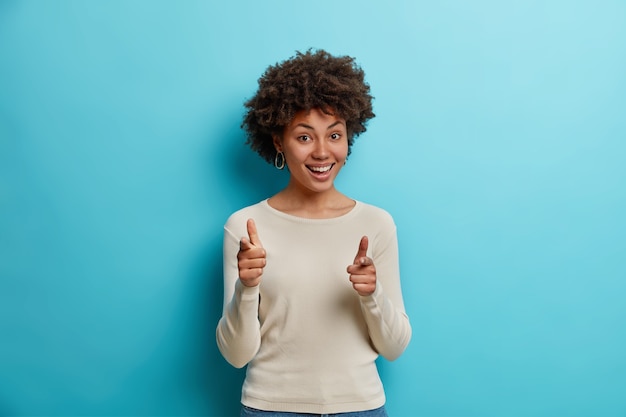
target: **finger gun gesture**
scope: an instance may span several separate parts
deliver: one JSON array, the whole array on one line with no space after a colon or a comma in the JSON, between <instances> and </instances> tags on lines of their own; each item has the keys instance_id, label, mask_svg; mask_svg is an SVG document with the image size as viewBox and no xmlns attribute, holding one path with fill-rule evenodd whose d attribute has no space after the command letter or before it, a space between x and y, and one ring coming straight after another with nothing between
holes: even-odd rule
<instances>
[{"instance_id":1,"label":"finger gun gesture","mask_svg":"<svg viewBox=\"0 0 626 417\"><path fill-rule=\"evenodd\" d=\"M266 264L266 253L259 238L255 223L253 219L248 219L247 224L247 237L243 237L240 241L240 248L237 256L238 260L239 278L243 285L250 287L259 285L264 268Z\"/></svg>"},{"instance_id":2,"label":"finger gun gesture","mask_svg":"<svg viewBox=\"0 0 626 417\"><path fill-rule=\"evenodd\" d=\"M376 288L376 269L373 260L367 256L368 244L368 236L363 236L360 241L357 253L354 259L354 263L346 268L353 287L358 294L362 296L372 295Z\"/></svg>"}]
</instances>

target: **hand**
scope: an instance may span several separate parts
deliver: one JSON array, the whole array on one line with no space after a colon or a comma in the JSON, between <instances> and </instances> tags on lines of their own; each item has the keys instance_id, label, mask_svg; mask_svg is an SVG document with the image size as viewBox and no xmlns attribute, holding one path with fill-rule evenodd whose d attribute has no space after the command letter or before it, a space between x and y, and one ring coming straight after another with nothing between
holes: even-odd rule
<instances>
[{"instance_id":1,"label":"hand","mask_svg":"<svg viewBox=\"0 0 626 417\"><path fill-rule=\"evenodd\" d=\"M260 241L253 218L247 220L247 229L248 237L243 237L240 241L240 249L237 255L239 272L239 278L243 285L249 287L253 287L259 285L264 268L266 264L266 253Z\"/></svg>"},{"instance_id":2,"label":"hand","mask_svg":"<svg viewBox=\"0 0 626 417\"><path fill-rule=\"evenodd\" d=\"M350 280L352 283L353 287L359 295L364 296L370 295L376 290L376 269L372 259L367 257L366 253L368 248L368 236L362 236L356 256L352 265L348 266L347 271L350 275Z\"/></svg>"}]
</instances>

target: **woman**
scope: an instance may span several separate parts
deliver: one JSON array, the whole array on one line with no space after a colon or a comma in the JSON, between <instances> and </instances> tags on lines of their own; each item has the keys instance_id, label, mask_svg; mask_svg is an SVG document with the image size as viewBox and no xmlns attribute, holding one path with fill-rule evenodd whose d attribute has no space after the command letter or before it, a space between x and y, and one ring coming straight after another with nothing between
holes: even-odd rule
<instances>
[{"instance_id":1,"label":"woman","mask_svg":"<svg viewBox=\"0 0 626 417\"><path fill-rule=\"evenodd\" d=\"M246 103L247 112L243 123L250 147L279 169L288 168L290 178L287 187L270 198L232 214L225 225L224 242L224 311L217 328L217 342L222 355L235 367L248 366L242 393L242 416L290 416L320 414L339 414L347 416L386 416L384 390L375 365L378 354L392 361L404 351L411 337L411 328L404 309L400 285L396 230L392 217L382 209L351 199L334 188L334 180L345 163L355 137L365 131L367 121L373 117L370 91L362 71L350 57L335 57L322 50L302 53L267 69L260 79L257 94Z\"/></svg>"}]
</instances>

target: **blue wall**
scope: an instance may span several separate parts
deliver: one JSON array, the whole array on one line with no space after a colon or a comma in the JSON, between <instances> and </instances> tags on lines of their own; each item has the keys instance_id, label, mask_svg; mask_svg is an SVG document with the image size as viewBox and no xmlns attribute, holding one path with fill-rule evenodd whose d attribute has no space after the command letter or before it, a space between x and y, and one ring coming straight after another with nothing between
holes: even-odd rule
<instances>
[{"instance_id":1,"label":"blue wall","mask_svg":"<svg viewBox=\"0 0 626 417\"><path fill-rule=\"evenodd\" d=\"M356 57L365 70L374 95L377 117L357 143L337 186L349 196L384 207L394 215L399 229L404 293L415 334L406 354L394 363L379 361L392 416L625 416L626 406L626 4L622 1L336 1L32 1L0 0L0 415L235 415L243 373L228 366L216 350L213 332L221 310L221 227L230 212L277 192L287 179L246 148L239 127L245 98L251 95L265 66L313 46Z\"/></svg>"}]
</instances>

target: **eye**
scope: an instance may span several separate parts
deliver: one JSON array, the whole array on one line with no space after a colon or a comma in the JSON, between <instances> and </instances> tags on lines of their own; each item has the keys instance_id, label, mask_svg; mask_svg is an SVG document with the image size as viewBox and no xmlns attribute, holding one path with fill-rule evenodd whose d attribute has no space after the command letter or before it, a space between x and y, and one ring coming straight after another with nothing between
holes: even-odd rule
<instances>
[{"instance_id":1,"label":"eye","mask_svg":"<svg viewBox=\"0 0 626 417\"><path fill-rule=\"evenodd\" d=\"M298 141L303 142L309 142L311 140L310 136L306 135L301 135L297 137Z\"/></svg>"},{"instance_id":2,"label":"eye","mask_svg":"<svg viewBox=\"0 0 626 417\"><path fill-rule=\"evenodd\" d=\"M333 140L337 140L341 138L341 134L339 133L332 133L330 136L331 139Z\"/></svg>"}]
</instances>

